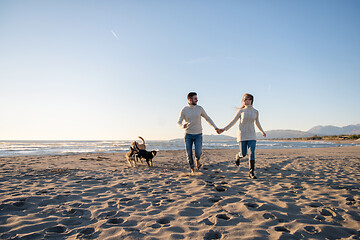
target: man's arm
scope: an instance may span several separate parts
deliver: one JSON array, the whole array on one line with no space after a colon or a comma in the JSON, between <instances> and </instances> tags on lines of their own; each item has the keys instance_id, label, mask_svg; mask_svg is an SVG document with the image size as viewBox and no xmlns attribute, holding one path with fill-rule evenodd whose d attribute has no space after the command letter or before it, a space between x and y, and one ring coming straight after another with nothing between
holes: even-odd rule
<instances>
[{"instance_id":1,"label":"man's arm","mask_svg":"<svg viewBox=\"0 0 360 240\"><path fill-rule=\"evenodd\" d=\"M180 114L179 119L177 123L177 124L179 127L180 128L184 128L183 124L182 123L184 119L184 110L183 108Z\"/></svg>"},{"instance_id":2,"label":"man's arm","mask_svg":"<svg viewBox=\"0 0 360 240\"><path fill-rule=\"evenodd\" d=\"M213 127L217 130L218 128L213 121L207 114L203 108L201 106L201 116Z\"/></svg>"}]
</instances>

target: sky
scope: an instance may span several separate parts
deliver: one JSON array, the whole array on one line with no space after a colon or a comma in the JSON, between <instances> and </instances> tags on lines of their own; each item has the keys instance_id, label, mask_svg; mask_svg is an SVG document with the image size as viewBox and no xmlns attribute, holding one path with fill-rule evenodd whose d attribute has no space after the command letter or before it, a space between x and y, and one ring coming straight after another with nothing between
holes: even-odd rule
<instances>
[{"instance_id":1,"label":"sky","mask_svg":"<svg viewBox=\"0 0 360 240\"><path fill-rule=\"evenodd\" d=\"M62 1L14 0L0 0L0 140L109 140L136 139L139 135L149 140L163 140L183 137L184 131L176 125L181 110L187 103L186 94L191 91L197 92L200 104L220 128L228 124L235 115L244 93L254 94L254 107L259 111L261 124L265 131L279 129L307 130L318 125L328 125L343 126L360 123L360 2L355 0L282 1L278 0L231 1L200 0L170 1L146 0L92 1L66 0ZM203 119L204 134L217 134ZM225 135L236 136L238 129L237 124Z\"/></svg>"}]
</instances>

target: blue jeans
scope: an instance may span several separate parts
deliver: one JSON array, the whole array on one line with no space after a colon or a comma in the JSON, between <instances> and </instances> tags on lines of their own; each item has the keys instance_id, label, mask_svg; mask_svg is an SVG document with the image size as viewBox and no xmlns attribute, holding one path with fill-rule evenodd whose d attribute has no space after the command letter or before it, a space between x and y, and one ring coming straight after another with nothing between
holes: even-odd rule
<instances>
[{"instance_id":1,"label":"blue jeans","mask_svg":"<svg viewBox=\"0 0 360 240\"><path fill-rule=\"evenodd\" d=\"M187 156L190 166L190 168L194 168L194 163L192 147L194 143L195 146L195 158L199 161L202 153L202 138L203 140L202 134L186 134L185 137L185 145Z\"/></svg>"},{"instance_id":2,"label":"blue jeans","mask_svg":"<svg viewBox=\"0 0 360 240\"><path fill-rule=\"evenodd\" d=\"M241 141L239 142L240 150L239 155L240 157L244 157L246 156L248 151L249 151L249 160L255 160L255 156L256 140L250 140L246 141Z\"/></svg>"}]
</instances>

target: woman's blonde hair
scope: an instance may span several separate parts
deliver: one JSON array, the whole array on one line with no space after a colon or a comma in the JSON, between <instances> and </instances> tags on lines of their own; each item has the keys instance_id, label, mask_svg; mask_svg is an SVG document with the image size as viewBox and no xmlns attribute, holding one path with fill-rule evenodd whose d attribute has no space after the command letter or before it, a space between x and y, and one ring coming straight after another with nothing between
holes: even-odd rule
<instances>
[{"instance_id":1,"label":"woman's blonde hair","mask_svg":"<svg viewBox=\"0 0 360 240\"><path fill-rule=\"evenodd\" d=\"M251 105L253 105L254 99L253 95L252 95L248 93L247 93L243 95L241 103L241 107L238 109L242 109L245 108L245 102L244 102L246 98L249 98L251 101Z\"/></svg>"}]
</instances>

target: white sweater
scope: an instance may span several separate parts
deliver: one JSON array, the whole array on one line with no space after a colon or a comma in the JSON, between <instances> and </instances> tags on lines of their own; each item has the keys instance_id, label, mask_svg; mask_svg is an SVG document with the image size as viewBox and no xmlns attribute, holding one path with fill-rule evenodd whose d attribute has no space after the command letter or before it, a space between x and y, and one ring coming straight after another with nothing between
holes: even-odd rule
<instances>
[{"instance_id":1,"label":"white sweater","mask_svg":"<svg viewBox=\"0 0 360 240\"><path fill-rule=\"evenodd\" d=\"M185 119L185 122L189 124L187 128L185 128L185 133L188 134L198 134L202 133L201 117L205 118L206 121L212 126L216 129L217 127L210 117L207 115L205 111L201 106L197 105L191 105L189 104L182 109L179 119L177 123L180 128L184 128L182 123Z\"/></svg>"},{"instance_id":2,"label":"white sweater","mask_svg":"<svg viewBox=\"0 0 360 240\"><path fill-rule=\"evenodd\" d=\"M256 135L255 133L254 122L258 128L261 132L262 133L264 133L259 121L259 115L258 110L254 109L252 105L248 105L238 111L236 115L232 121L223 129L228 130L240 119L239 129L237 141L239 142L241 141L256 140Z\"/></svg>"}]
</instances>

